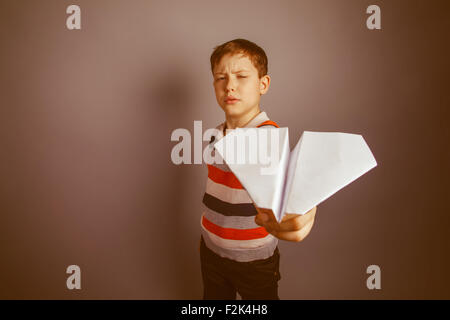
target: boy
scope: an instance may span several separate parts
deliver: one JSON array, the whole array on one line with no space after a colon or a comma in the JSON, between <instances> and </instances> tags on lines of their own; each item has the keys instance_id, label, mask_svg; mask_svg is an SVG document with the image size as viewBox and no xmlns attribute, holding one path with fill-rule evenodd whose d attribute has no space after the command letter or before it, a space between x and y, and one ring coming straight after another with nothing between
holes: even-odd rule
<instances>
[{"instance_id":1,"label":"boy","mask_svg":"<svg viewBox=\"0 0 450 320\"><path fill-rule=\"evenodd\" d=\"M303 215L287 214L279 224L270 210L255 207L250 197L226 164L215 164L208 165L208 176L206 190L203 199L204 209L201 219L202 234L200 244L201 267L204 290L203 299L236 299L236 291L244 299L278 299L279 263L278 239L293 241L301 241L308 235L313 225L316 208ZM274 122L269 120L265 112L260 112L260 97L269 90L270 78L267 74L267 58L263 49L248 40L234 39L215 48L210 58L216 97L218 103L225 113L225 122L217 127L219 134L211 139L211 145L222 138L226 133L225 129L234 129L240 127L279 126Z\"/></svg>"}]
</instances>

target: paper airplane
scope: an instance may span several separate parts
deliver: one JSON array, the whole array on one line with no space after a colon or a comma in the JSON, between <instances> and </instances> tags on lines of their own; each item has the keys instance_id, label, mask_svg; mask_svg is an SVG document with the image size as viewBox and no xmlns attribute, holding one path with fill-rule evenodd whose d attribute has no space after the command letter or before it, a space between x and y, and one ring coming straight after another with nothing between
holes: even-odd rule
<instances>
[{"instance_id":1,"label":"paper airplane","mask_svg":"<svg viewBox=\"0 0 450 320\"><path fill-rule=\"evenodd\" d=\"M356 179L375 167L377 163L368 146L361 135L336 132L318 132L304 131L292 153L289 149L289 141L288 128L239 128L230 132L215 144L216 149L249 194L256 206L273 210L276 219L280 222L285 213L304 214ZM258 161L254 162L255 154Z\"/></svg>"}]
</instances>

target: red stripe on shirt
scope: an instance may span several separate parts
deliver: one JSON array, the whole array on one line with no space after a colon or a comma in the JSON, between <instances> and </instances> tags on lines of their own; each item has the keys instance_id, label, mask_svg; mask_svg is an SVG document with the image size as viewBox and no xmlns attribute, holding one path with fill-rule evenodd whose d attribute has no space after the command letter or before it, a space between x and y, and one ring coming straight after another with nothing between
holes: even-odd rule
<instances>
[{"instance_id":1,"label":"red stripe on shirt","mask_svg":"<svg viewBox=\"0 0 450 320\"><path fill-rule=\"evenodd\" d=\"M203 216L202 221L203 226L210 232L224 239L237 240L251 240L263 238L269 234L264 227L260 227L249 229L244 229L224 228L213 223Z\"/></svg>"},{"instance_id":2,"label":"red stripe on shirt","mask_svg":"<svg viewBox=\"0 0 450 320\"><path fill-rule=\"evenodd\" d=\"M220 169L214 166L210 165L208 165L208 177L215 182L235 189L244 189L240 182L239 181L236 177L231 171L227 172Z\"/></svg>"}]
</instances>

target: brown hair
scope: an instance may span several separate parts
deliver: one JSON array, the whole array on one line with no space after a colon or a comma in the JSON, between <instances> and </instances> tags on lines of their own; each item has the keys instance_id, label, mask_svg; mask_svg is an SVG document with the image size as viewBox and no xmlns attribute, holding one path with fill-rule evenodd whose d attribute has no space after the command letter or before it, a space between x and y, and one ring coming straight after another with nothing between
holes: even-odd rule
<instances>
[{"instance_id":1,"label":"brown hair","mask_svg":"<svg viewBox=\"0 0 450 320\"><path fill-rule=\"evenodd\" d=\"M211 71L213 72L214 68L220 61L224 55L229 54L236 54L241 53L248 57L258 71L259 79L268 73L268 60L266 55L263 49L254 43L248 40L242 39L234 39L216 47L211 55L210 59L211 65Z\"/></svg>"}]
</instances>

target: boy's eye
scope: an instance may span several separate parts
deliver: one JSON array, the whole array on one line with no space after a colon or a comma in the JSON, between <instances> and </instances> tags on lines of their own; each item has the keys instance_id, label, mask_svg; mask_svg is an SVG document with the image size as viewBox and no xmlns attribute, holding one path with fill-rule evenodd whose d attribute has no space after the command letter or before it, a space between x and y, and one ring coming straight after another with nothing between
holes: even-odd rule
<instances>
[{"instance_id":1,"label":"boy's eye","mask_svg":"<svg viewBox=\"0 0 450 320\"><path fill-rule=\"evenodd\" d=\"M223 76L220 77L218 77L216 78L217 82L219 80L224 80L227 78ZM236 76L239 78L247 78L247 76L241 75Z\"/></svg>"}]
</instances>

